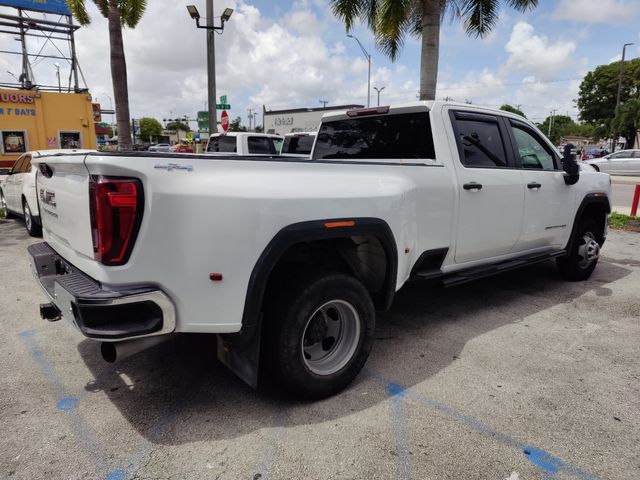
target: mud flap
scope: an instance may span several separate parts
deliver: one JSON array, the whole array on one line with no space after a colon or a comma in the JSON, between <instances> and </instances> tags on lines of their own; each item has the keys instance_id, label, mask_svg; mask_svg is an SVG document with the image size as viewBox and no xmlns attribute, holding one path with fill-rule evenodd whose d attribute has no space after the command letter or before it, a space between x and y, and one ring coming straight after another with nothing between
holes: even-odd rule
<instances>
[{"instance_id":1,"label":"mud flap","mask_svg":"<svg viewBox=\"0 0 640 480\"><path fill-rule=\"evenodd\" d=\"M222 363L252 388L256 389L258 384L258 376L259 370L261 326L262 322L261 317L256 324L236 334L217 334L217 354L218 360Z\"/></svg>"}]
</instances>

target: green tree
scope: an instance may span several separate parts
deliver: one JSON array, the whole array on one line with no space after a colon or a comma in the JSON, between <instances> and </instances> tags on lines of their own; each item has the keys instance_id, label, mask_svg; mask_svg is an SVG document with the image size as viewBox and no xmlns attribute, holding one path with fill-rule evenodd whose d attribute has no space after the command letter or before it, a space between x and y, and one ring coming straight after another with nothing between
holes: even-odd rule
<instances>
[{"instance_id":1,"label":"green tree","mask_svg":"<svg viewBox=\"0 0 640 480\"><path fill-rule=\"evenodd\" d=\"M578 98L576 102L580 112L580 120L596 126L610 126L615 114L620 68L620 62L616 62L606 65L601 65L586 74L579 88ZM637 97L640 91L640 57L629 61L625 61L625 66L621 94L621 103L625 102L630 98Z\"/></svg>"},{"instance_id":2,"label":"green tree","mask_svg":"<svg viewBox=\"0 0 640 480\"><path fill-rule=\"evenodd\" d=\"M229 123L229 130L227 131L234 132L246 132L247 130L246 126L241 125L241 117L237 116L234 120Z\"/></svg>"},{"instance_id":3,"label":"green tree","mask_svg":"<svg viewBox=\"0 0 640 480\"><path fill-rule=\"evenodd\" d=\"M516 114L526 118L526 116L522 111L517 108L513 106L508 104L505 104L500 107L500 111L501 110Z\"/></svg>"},{"instance_id":4,"label":"green tree","mask_svg":"<svg viewBox=\"0 0 640 480\"><path fill-rule=\"evenodd\" d=\"M118 148L122 151L132 150L132 143L130 121L126 62L123 44L122 31L122 26L133 28L138 24L146 8L147 0L93 0L102 15L108 19L108 23L110 46L110 56L111 72L116 114L118 137ZM86 0L66 0L69 9L78 22L82 25L88 25L91 21L86 8Z\"/></svg>"},{"instance_id":5,"label":"green tree","mask_svg":"<svg viewBox=\"0 0 640 480\"><path fill-rule=\"evenodd\" d=\"M555 115L553 118L553 122L549 139L556 145L560 143L561 137L571 136L592 137L597 137L594 126L587 124L580 124L576 122L568 116L562 115ZM551 121L551 117L549 116L541 123L536 126L547 136L549 132L549 125Z\"/></svg>"},{"instance_id":6,"label":"green tree","mask_svg":"<svg viewBox=\"0 0 640 480\"><path fill-rule=\"evenodd\" d=\"M618 114L612 122L613 130L620 133L627 141L627 148L633 148L638 139L638 130L640 127L640 99L634 98L629 100L620 106Z\"/></svg>"},{"instance_id":7,"label":"green tree","mask_svg":"<svg viewBox=\"0 0 640 480\"><path fill-rule=\"evenodd\" d=\"M166 128L167 130L176 131L183 131L187 132L191 131L191 129L187 123L177 120L173 120L168 123L167 122Z\"/></svg>"},{"instance_id":8,"label":"green tree","mask_svg":"<svg viewBox=\"0 0 640 480\"><path fill-rule=\"evenodd\" d=\"M435 100L438 67L440 31L441 22L446 13L462 21L467 34L477 37L483 37L489 33L497 23L502 3L522 12L535 8L539 0L451 0L329 0L334 15L344 22L347 32L351 31L355 23L359 20L368 25L374 35L377 48L395 61L403 45L408 34L421 39L420 100Z\"/></svg>"},{"instance_id":9,"label":"green tree","mask_svg":"<svg viewBox=\"0 0 640 480\"><path fill-rule=\"evenodd\" d=\"M163 128L161 123L157 120L153 118L148 117L144 117L139 120L139 136L144 140L151 142L153 137L157 137L162 134Z\"/></svg>"}]
</instances>

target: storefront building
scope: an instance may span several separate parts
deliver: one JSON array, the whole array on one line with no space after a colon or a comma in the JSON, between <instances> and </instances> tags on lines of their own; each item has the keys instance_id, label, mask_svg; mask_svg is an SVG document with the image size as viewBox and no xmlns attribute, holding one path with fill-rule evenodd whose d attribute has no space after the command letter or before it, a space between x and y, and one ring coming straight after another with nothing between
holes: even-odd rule
<instances>
[{"instance_id":1,"label":"storefront building","mask_svg":"<svg viewBox=\"0 0 640 480\"><path fill-rule=\"evenodd\" d=\"M91 98L88 92L76 93L41 92L37 90L0 89L0 169L10 168L18 157L25 152L35 150L84 148L89 149L96 149L96 134L94 126L94 116Z\"/></svg>"}]
</instances>

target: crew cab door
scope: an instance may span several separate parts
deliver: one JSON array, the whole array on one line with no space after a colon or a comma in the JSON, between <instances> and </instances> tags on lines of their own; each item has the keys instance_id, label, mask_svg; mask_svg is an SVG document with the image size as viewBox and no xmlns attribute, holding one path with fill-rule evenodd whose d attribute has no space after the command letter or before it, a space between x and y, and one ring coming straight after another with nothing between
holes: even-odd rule
<instances>
[{"instance_id":1,"label":"crew cab door","mask_svg":"<svg viewBox=\"0 0 640 480\"><path fill-rule=\"evenodd\" d=\"M526 123L509 118L505 118L513 149L516 163L521 166L525 189L523 229L516 250L526 250L545 247L561 246L565 244L572 226L576 190L565 183L560 161L551 145L534 129Z\"/></svg>"},{"instance_id":2,"label":"crew cab door","mask_svg":"<svg viewBox=\"0 0 640 480\"><path fill-rule=\"evenodd\" d=\"M450 115L460 160L455 163L459 192L459 206L456 241L455 262L460 263L482 260L512 252L520 236L524 206L524 188L521 170L515 164L504 122L496 115L465 111L451 110Z\"/></svg>"}]
</instances>

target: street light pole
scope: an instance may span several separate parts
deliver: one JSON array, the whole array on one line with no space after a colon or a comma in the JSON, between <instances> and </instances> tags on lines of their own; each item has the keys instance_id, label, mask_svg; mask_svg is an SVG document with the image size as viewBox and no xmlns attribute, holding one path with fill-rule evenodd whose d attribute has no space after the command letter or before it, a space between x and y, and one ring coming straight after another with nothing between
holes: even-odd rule
<instances>
[{"instance_id":1,"label":"street light pole","mask_svg":"<svg viewBox=\"0 0 640 480\"><path fill-rule=\"evenodd\" d=\"M207 61L208 83L208 100L209 108L208 112L209 134L217 133L216 91L215 64L215 31L212 29L207 29ZM214 27L213 14L213 0L207 0L206 7L206 13L207 27Z\"/></svg>"},{"instance_id":2,"label":"street light pole","mask_svg":"<svg viewBox=\"0 0 640 480\"><path fill-rule=\"evenodd\" d=\"M626 48L628 46L634 45L634 43L625 43L623 46L622 55L621 62L620 60L619 79L615 111L615 116L614 118L618 116L618 113L620 104L622 84L623 81L624 67ZM617 138L613 139L612 151L614 151L617 144ZM619 134L616 132L614 132L614 136L617 136Z\"/></svg>"},{"instance_id":3,"label":"street light pole","mask_svg":"<svg viewBox=\"0 0 640 480\"><path fill-rule=\"evenodd\" d=\"M358 38L350 34L347 34L347 37L352 38L357 42L363 53L368 62L368 79L367 102L367 107L370 107L370 101L371 79L371 56L365 49L361 43Z\"/></svg>"},{"instance_id":4,"label":"street light pole","mask_svg":"<svg viewBox=\"0 0 640 480\"><path fill-rule=\"evenodd\" d=\"M56 72L58 84L58 89L59 93L61 92L61 88L60 71L60 64L57 62L55 62L54 65L56 69Z\"/></svg>"},{"instance_id":5,"label":"street light pole","mask_svg":"<svg viewBox=\"0 0 640 480\"><path fill-rule=\"evenodd\" d=\"M384 86L380 88L374 86L373 88L377 91L377 106L380 106L380 95L381 91L385 89L386 87Z\"/></svg>"}]
</instances>

